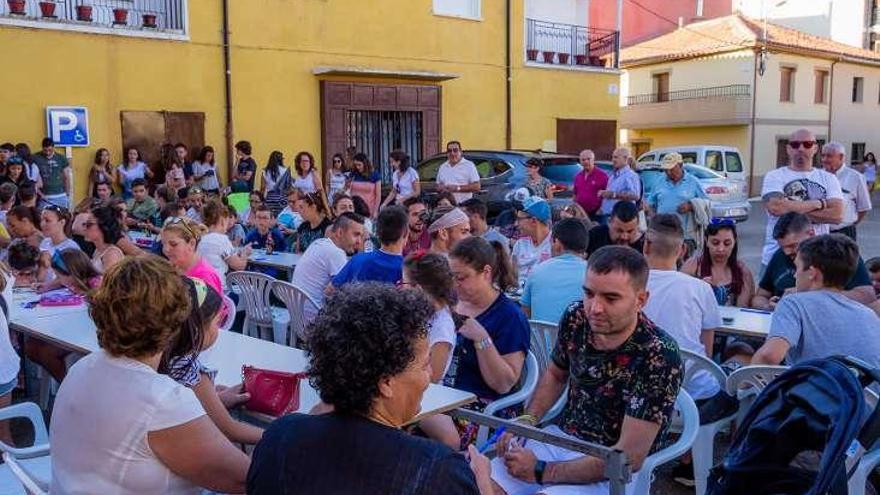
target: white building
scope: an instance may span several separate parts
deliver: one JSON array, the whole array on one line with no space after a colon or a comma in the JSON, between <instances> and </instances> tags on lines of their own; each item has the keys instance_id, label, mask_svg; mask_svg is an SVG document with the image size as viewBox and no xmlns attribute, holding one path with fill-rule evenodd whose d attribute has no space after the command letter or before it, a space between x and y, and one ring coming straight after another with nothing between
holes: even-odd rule
<instances>
[{"instance_id":1,"label":"white building","mask_svg":"<svg viewBox=\"0 0 880 495\"><path fill-rule=\"evenodd\" d=\"M764 23L741 15L733 15L685 26L671 33L624 49L621 53L621 66L625 71L621 81L621 140L639 153L651 148L676 145L717 144L738 147L744 156L751 179L751 191L757 190L764 173L787 162L785 147L789 133L801 127L810 128L821 142L836 140L845 144L851 161L860 162L867 151L880 151L880 127L872 124L880 114L880 53L854 47L767 22L767 39L763 39Z\"/></svg>"}]
</instances>

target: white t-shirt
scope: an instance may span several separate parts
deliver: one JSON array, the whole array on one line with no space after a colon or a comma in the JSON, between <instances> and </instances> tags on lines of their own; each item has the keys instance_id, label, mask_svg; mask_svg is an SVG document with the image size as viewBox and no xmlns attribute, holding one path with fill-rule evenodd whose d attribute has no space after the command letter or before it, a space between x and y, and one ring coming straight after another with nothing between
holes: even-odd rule
<instances>
[{"instance_id":1,"label":"white t-shirt","mask_svg":"<svg viewBox=\"0 0 880 495\"><path fill-rule=\"evenodd\" d=\"M401 176L400 170L395 170L392 176L392 185L398 196L409 196L413 194L414 190L414 183L419 181L418 173L410 166Z\"/></svg>"},{"instance_id":2,"label":"white t-shirt","mask_svg":"<svg viewBox=\"0 0 880 495\"><path fill-rule=\"evenodd\" d=\"M50 259L54 256L55 252L67 249L72 249L81 250L78 244L70 238L67 238L57 245L53 244L51 238L46 237L40 242L39 249L40 252L47 252ZM48 282L54 280L56 277L54 270L48 270L46 280Z\"/></svg>"},{"instance_id":3,"label":"white t-shirt","mask_svg":"<svg viewBox=\"0 0 880 495\"><path fill-rule=\"evenodd\" d=\"M52 477L51 494L56 495L90 493L102 493L118 495L161 494L199 494L202 490L174 473L158 459L148 444L147 434L185 424L206 414L193 392L143 363L127 358L116 358L101 350L83 358L71 367L57 394L50 430L52 446Z\"/></svg>"},{"instance_id":4,"label":"white t-shirt","mask_svg":"<svg viewBox=\"0 0 880 495\"><path fill-rule=\"evenodd\" d=\"M680 348L706 356L706 349L700 339L703 330L715 329L721 326L721 318L717 303L711 286L704 281L677 271L651 269L647 285L649 297L643 310L644 314L660 328L676 340ZM709 398L718 393L720 386L712 376L705 372L695 374L685 388L695 400Z\"/></svg>"},{"instance_id":5,"label":"white t-shirt","mask_svg":"<svg viewBox=\"0 0 880 495\"><path fill-rule=\"evenodd\" d=\"M844 198L844 209L843 222L837 225L831 226L831 230L838 230L854 224L858 218L858 213L872 210L872 204L866 181L864 175L854 169L844 165L836 171L835 175L839 180Z\"/></svg>"},{"instance_id":6,"label":"white t-shirt","mask_svg":"<svg viewBox=\"0 0 880 495\"><path fill-rule=\"evenodd\" d=\"M843 199L840 183L836 177L832 174L820 169L813 169L807 172L803 171L794 171L787 166L770 171L765 175L761 195L762 199L767 200L769 195L780 194L788 199L803 201L821 199ZM762 256L762 265L768 264L772 256L779 247L773 236L773 230L778 220L777 216L771 215L768 211L764 246ZM829 233L831 227L827 224L814 224L815 235L820 235Z\"/></svg>"},{"instance_id":7,"label":"white t-shirt","mask_svg":"<svg viewBox=\"0 0 880 495\"><path fill-rule=\"evenodd\" d=\"M451 185L459 185L463 186L481 181L478 172L474 163L466 159L462 158L462 160L453 166L448 161L443 163L440 167L437 174L436 180L438 184ZM473 197L473 193L469 192L454 192L453 194L459 204Z\"/></svg>"},{"instance_id":8,"label":"white t-shirt","mask_svg":"<svg viewBox=\"0 0 880 495\"><path fill-rule=\"evenodd\" d=\"M20 366L20 358L13 347L11 342L8 321L5 315L0 310L0 384L5 384L10 382L16 378L18 374ZM6 280L6 285L2 295L6 302L10 315L15 311L13 299L13 292L14 278L3 274L2 275Z\"/></svg>"},{"instance_id":9,"label":"white t-shirt","mask_svg":"<svg viewBox=\"0 0 880 495\"><path fill-rule=\"evenodd\" d=\"M226 275L229 269L228 265L225 258L234 254L235 249L227 235L214 232L210 232L202 236L197 247L197 253L209 264L215 269L220 276L222 288L225 294L227 290Z\"/></svg>"},{"instance_id":10,"label":"white t-shirt","mask_svg":"<svg viewBox=\"0 0 880 495\"><path fill-rule=\"evenodd\" d=\"M346 253L334 244L330 238L323 237L312 242L303 254L298 262L292 278L292 284L301 289L313 299L317 306L317 309L310 304L306 304L303 310L306 322L312 320L323 305L324 297L324 291L333 276L339 272L348 260Z\"/></svg>"},{"instance_id":11,"label":"white t-shirt","mask_svg":"<svg viewBox=\"0 0 880 495\"><path fill-rule=\"evenodd\" d=\"M518 269L518 276L520 281L524 281L529 277L534 266L552 257L551 240L551 236L549 233L539 245L535 245L533 241L530 237L525 237L518 240L514 243L511 254L514 262Z\"/></svg>"},{"instance_id":12,"label":"white t-shirt","mask_svg":"<svg viewBox=\"0 0 880 495\"><path fill-rule=\"evenodd\" d=\"M452 360L457 335L450 308L447 306L435 312L428 324L429 332L428 338L429 342L429 348L437 343L447 343L451 345L447 360L443 374L445 375L448 370Z\"/></svg>"}]
</instances>

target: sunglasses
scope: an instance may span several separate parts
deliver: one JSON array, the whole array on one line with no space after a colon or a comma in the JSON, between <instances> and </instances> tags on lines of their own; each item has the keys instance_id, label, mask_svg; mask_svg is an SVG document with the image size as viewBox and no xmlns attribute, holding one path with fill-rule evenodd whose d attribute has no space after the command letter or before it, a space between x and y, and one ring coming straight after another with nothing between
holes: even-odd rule
<instances>
[{"instance_id":1,"label":"sunglasses","mask_svg":"<svg viewBox=\"0 0 880 495\"><path fill-rule=\"evenodd\" d=\"M735 226L735 222L733 220L726 218L712 218L710 222L712 226L713 225Z\"/></svg>"},{"instance_id":2,"label":"sunglasses","mask_svg":"<svg viewBox=\"0 0 880 495\"><path fill-rule=\"evenodd\" d=\"M804 149L810 149L817 143L814 141L789 141L788 144L792 149L799 149L802 145Z\"/></svg>"},{"instance_id":3,"label":"sunglasses","mask_svg":"<svg viewBox=\"0 0 880 495\"><path fill-rule=\"evenodd\" d=\"M191 227L187 223L184 217L172 216L174 217L169 217L164 221L164 226L175 225L181 225L185 231L189 233L191 237L198 238L198 237Z\"/></svg>"},{"instance_id":4,"label":"sunglasses","mask_svg":"<svg viewBox=\"0 0 880 495\"><path fill-rule=\"evenodd\" d=\"M516 219L517 221L522 220L528 220L534 217L530 216L531 215L516 215Z\"/></svg>"}]
</instances>

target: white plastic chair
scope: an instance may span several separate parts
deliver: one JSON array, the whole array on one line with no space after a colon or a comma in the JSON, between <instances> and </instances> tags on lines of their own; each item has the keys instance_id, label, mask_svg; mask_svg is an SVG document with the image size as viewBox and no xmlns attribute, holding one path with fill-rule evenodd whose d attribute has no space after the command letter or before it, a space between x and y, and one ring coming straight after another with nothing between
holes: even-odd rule
<instances>
[{"instance_id":1,"label":"white plastic chair","mask_svg":"<svg viewBox=\"0 0 880 495\"><path fill-rule=\"evenodd\" d=\"M736 418L735 414L719 420L713 423L700 426L692 451L696 495L704 495L707 487L707 480L709 472L714 462L714 443L715 437L720 430L731 423ZM726 389L727 376L718 364L703 355L680 348L680 354L685 366L685 373L682 384L688 384L698 371L704 371L708 373L718 382L722 389Z\"/></svg>"},{"instance_id":2,"label":"white plastic chair","mask_svg":"<svg viewBox=\"0 0 880 495\"><path fill-rule=\"evenodd\" d=\"M512 406L523 403L532 396L537 385L539 374L537 359L533 353L529 351L524 362L523 368L519 383L516 391L506 396L492 402L484 408L483 413L489 415L494 415L499 411ZM489 430L488 426L480 426L477 437L477 445L484 445L488 438Z\"/></svg>"},{"instance_id":3,"label":"white plastic chair","mask_svg":"<svg viewBox=\"0 0 880 495\"><path fill-rule=\"evenodd\" d=\"M289 316L289 331L287 337L287 344L291 346L295 345L298 339L305 341L305 331L306 321L304 313L305 304L309 304L314 308L318 308L317 304L306 292L290 283L276 280L272 286L272 291L276 297L284 303L287 309Z\"/></svg>"},{"instance_id":4,"label":"white plastic chair","mask_svg":"<svg viewBox=\"0 0 880 495\"><path fill-rule=\"evenodd\" d=\"M286 331L287 323L286 312L277 308L272 308L270 304L271 285L277 280L269 276L261 273L244 271L238 271L227 274L227 280L230 285L236 285L240 290L240 301L244 302L245 318L242 334L268 340L272 340L278 343L283 343ZM264 337L264 330L268 330L268 335Z\"/></svg>"},{"instance_id":5,"label":"white plastic chair","mask_svg":"<svg viewBox=\"0 0 880 495\"><path fill-rule=\"evenodd\" d=\"M634 476L632 490L627 489L627 493L648 494L653 480L653 472L659 466L676 459L692 448L698 434L699 426L699 414L694 402L684 389L681 389L676 399L673 423L679 425L680 436L673 444L650 455L644 460L640 469Z\"/></svg>"},{"instance_id":6,"label":"white plastic chair","mask_svg":"<svg viewBox=\"0 0 880 495\"><path fill-rule=\"evenodd\" d=\"M29 447L14 447L0 441L0 449L3 453L3 458L12 472L21 482L28 493L41 494L47 492L51 481L51 462L48 432L44 422L41 410L35 403L28 402L17 404L0 409L0 421L15 418L26 418L32 423L34 432L34 444ZM25 479L34 485L34 489L26 483Z\"/></svg>"},{"instance_id":7,"label":"white plastic chair","mask_svg":"<svg viewBox=\"0 0 880 495\"><path fill-rule=\"evenodd\" d=\"M2 457L5 462L5 466L11 472L21 485L26 495L48 495L48 487L42 487L40 483L35 479L31 477L29 472L22 466L21 466L16 458L7 453L3 453Z\"/></svg>"},{"instance_id":8,"label":"white plastic chair","mask_svg":"<svg viewBox=\"0 0 880 495\"><path fill-rule=\"evenodd\" d=\"M727 377L726 384L727 393L739 400L739 407L736 419L736 425L741 424L746 413L756 397L765 387L788 368L787 366L761 365L751 365L737 369Z\"/></svg>"},{"instance_id":9,"label":"white plastic chair","mask_svg":"<svg viewBox=\"0 0 880 495\"><path fill-rule=\"evenodd\" d=\"M548 321L530 320L529 323L530 329L531 345L530 349L535 355L541 372L546 369L549 364L558 331L558 325Z\"/></svg>"}]
</instances>

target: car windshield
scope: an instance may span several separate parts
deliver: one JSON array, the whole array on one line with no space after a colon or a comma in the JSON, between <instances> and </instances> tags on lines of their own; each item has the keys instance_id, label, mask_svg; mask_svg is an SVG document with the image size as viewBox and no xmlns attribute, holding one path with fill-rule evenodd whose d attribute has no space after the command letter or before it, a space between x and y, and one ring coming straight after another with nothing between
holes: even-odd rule
<instances>
[{"instance_id":1,"label":"car windshield","mask_svg":"<svg viewBox=\"0 0 880 495\"><path fill-rule=\"evenodd\" d=\"M726 166L727 172L736 173L742 172L743 170L742 162L739 153L735 152L725 152Z\"/></svg>"},{"instance_id":2,"label":"car windshield","mask_svg":"<svg viewBox=\"0 0 880 495\"><path fill-rule=\"evenodd\" d=\"M685 169L687 173L692 175L699 179L711 179L720 178L720 175L706 168L698 166L692 165L686 165Z\"/></svg>"},{"instance_id":3,"label":"car windshield","mask_svg":"<svg viewBox=\"0 0 880 495\"><path fill-rule=\"evenodd\" d=\"M582 170L581 165L575 160L567 158L556 158L552 159L544 159L541 174L554 183L573 183L575 175Z\"/></svg>"}]
</instances>

